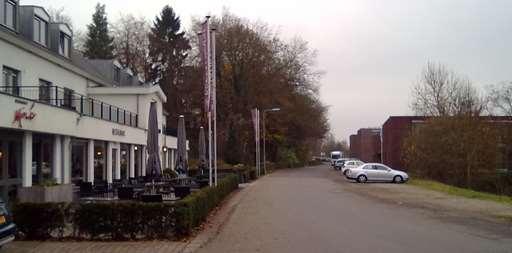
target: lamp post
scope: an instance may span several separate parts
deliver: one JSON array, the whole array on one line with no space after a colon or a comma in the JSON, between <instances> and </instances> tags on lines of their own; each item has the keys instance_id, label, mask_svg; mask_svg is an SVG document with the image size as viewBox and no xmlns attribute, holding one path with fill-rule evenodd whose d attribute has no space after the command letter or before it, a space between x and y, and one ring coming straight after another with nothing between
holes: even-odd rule
<instances>
[{"instance_id":1,"label":"lamp post","mask_svg":"<svg viewBox=\"0 0 512 253\"><path fill-rule=\"evenodd\" d=\"M282 110L279 108L270 108L272 109L267 109L263 110L263 114L262 118L263 118L262 122L263 126L263 164L264 174L266 174L267 173L266 168L266 134L265 113L268 112L276 112Z\"/></svg>"}]
</instances>

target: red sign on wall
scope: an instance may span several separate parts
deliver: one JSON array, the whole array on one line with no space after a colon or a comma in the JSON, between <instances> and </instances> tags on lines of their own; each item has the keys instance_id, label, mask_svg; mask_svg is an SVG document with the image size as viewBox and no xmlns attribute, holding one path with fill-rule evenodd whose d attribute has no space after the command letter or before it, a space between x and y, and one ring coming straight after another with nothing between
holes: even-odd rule
<instances>
[{"instance_id":1,"label":"red sign on wall","mask_svg":"<svg viewBox=\"0 0 512 253\"><path fill-rule=\"evenodd\" d=\"M22 120L30 120L34 119L37 115L36 113L32 111L32 110L35 105L35 102L27 111L25 108L25 107L20 108L14 112L14 119L12 123L12 124L16 124L17 123L19 128L22 128Z\"/></svg>"}]
</instances>

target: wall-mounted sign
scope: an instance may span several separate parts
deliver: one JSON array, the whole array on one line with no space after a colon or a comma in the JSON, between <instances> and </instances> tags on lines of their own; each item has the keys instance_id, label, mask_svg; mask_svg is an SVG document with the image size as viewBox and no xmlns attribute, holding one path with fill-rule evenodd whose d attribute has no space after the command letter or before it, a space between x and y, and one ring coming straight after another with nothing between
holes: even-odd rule
<instances>
[{"instance_id":1,"label":"wall-mounted sign","mask_svg":"<svg viewBox=\"0 0 512 253\"><path fill-rule=\"evenodd\" d=\"M24 107L17 109L14 113L14 119L12 123L13 124L18 124L18 128L22 128L22 120L30 120L34 119L37 115L36 113L32 111L35 105L35 101L29 109L27 109Z\"/></svg>"},{"instance_id":2,"label":"wall-mounted sign","mask_svg":"<svg viewBox=\"0 0 512 253\"><path fill-rule=\"evenodd\" d=\"M117 129L113 128L112 131L112 135L121 136L125 136L125 131L120 129Z\"/></svg>"}]
</instances>

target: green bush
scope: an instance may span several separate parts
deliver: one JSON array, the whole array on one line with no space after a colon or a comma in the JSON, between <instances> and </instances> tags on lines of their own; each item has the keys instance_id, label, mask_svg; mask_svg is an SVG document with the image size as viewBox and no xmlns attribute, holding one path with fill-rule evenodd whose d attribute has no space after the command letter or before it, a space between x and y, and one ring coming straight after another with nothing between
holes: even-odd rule
<instances>
[{"instance_id":1,"label":"green bush","mask_svg":"<svg viewBox=\"0 0 512 253\"><path fill-rule=\"evenodd\" d=\"M207 217L210 211L214 208L231 192L238 188L238 176L231 174L218 181L217 187L207 187L193 193L182 200L178 201L176 204L176 233L180 236L185 236L190 234L194 228L201 224Z\"/></svg>"},{"instance_id":2,"label":"green bush","mask_svg":"<svg viewBox=\"0 0 512 253\"><path fill-rule=\"evenodd\" d=\"M170 203L151 203L129 202L113 202L111 203L85 203L80 205L77 209L74 218L74 225L78 233L77 237L84 237L92 239L111 239L115 240L138 239L153 239L158 238L162 239L172 237L175 220L174 215L174 205Z\"/></svg>"},{"instance_id":3,"label":"green bush","mask_svg":"<svg viewBox=\"0 0 512 253\"><path fill-rule=\"evenodd\" d=\"M279 162L278 164L280 168L294 168L299 166L300 162L296 154L292 149L287 148L283 148L278 151Z\"/></svg>"},{"instance_id":4,"label":"green bush","mask_svg":"<svg viewBox=\"0 0 512 253\"><path fill-rule=\"evenodd\" d=\"M205 220L211 210L217 206L229 193L238 188L238 177L234 174L229 174L218 181L218 187L207 187L193 193L184 199L173 203L146 203L129 201L123 202L84 203L74 205L62 203L24 203L16 204L13 208L14 220L18 227L21 239L36 240L43 240L51 238L63 239L66 226L73 228L73 235L69 229L67 235L79 239L108 240L163 239L172 239L175 235L182 236L189 235L191 231Z\"/></svg>"},{"instance_id":5,"label":"green bush","mask_svg":"<svg viewBox=\"0 0 512 253\"><path fill-rule=\"evenodd\" d=\"M70 205L63 203L19 203L14 205L12 210L14 221L17 226L19 233L19 237L30 240L35 239L62 238L66 224L70 216Z\"/></svg>"}]
</instances>

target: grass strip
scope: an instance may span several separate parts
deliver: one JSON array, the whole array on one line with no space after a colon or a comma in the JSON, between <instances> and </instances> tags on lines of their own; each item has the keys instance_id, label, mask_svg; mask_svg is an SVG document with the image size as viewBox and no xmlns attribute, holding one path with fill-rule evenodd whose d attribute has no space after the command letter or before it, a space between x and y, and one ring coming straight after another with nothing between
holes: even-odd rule
<instances>
[{"instance_id":1,"label":"grass strip","mask_svg":"<svg viewBox=\"0 0 512 253\"><path fill-rule=\"evenodd\" d=\"M498 195L490 193L476 191L464 188L458 187L453 186L430 180L420 179L411 179L409 184L417 186L423 188L427 189L446 193L452 195L464 197L473 199L486 200L504 204L512 205L512 197L503 195Z\"/></svg>"}]
</instances>

